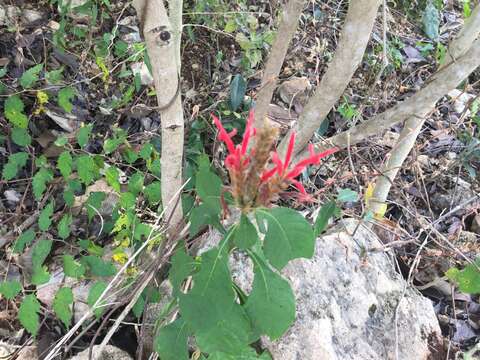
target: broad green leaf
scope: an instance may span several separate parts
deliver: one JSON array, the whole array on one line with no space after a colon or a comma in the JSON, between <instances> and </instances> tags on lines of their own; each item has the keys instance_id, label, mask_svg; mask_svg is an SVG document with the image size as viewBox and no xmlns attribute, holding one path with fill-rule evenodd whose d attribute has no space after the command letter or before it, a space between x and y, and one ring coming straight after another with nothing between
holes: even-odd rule
<instances>
[{"instance_id":1,"label":"broad green leaf","mask_svg":"<svg viewBox=\"0 0 480 360\"><path fill-rule=\"evenodd\" d=\"M127 210L133 209L135 207L136 201L136 196L129 192L123 192L125 193L121 193L119 203L121 207Z\"/></svg>"},{"instance_id":2,"label":"broad green leaf","mask_svg":"<svg viewBox=\"0 0 480 360\"><path fill-rule=\"evenodd\" d=\"M196 176L196 184L197 192L201 199L203 203L214 211L219 214L221 210L220 198L222 185L221 179L215 174L210 170L210 165L207 155L199 157L199 170Z\"/></svg>"},{"instance_id":3,"label":"broad green leaf","mask_svg":"<svg viewBox=\"0 0 480 360\"><path fill-rule=\"evenodd\" d=\"M105 177L107 182L115 191L120 192L120 181L119 183L120 174L117 168L113 166L109 166L105 171Z\"/></svg>"},{"instance_id":4,"label":"broad green leaf","mask_svg":"<svg viewBox=\"0 0 480 360\"><path fill-rule=\"evenodd\" d=\"M93 125L91 124L81 127L78 131L77 136L77 142L81 148L84 148L87 144L89 140L92 130Z\"/></svg>"},{"instance_id":5,"label":"broad green leaf","mask_svg":"<svg viewBox=\"0 0 480 360\"><path fill-rule=\"evenodd\" d=\"M16 281L5 281L1 283L0 284L0 294L4 296L7 300L12 300L22 289L20 282Z\"/></svg>"},{"instance_id":6,"label":"broad green leaf","mask_svg":"<svg viewBox=\"0 0 480 360\"><path fill-rule=\"evenodd\" d=\"M7 181L13 179L17 175L18 171L26 165L28 158L28 154L24 152L19 152L12 154L8 157L8 161L5 165L2 172L2 178Z\"/></svg>"},{"instance_id":7,"label":"broad green leaf","mask_svg":"<svg viewBox=\"0 0 480 360\"><path fill-rule=\"evenodd\" d=\"M51 217L53 215L54 209L54 205L53 201L50 201L44 208L40 213L38 222L39 228L42 231L47 231L49 228L52 222Z\"/></svg>"},{"instance_id":8,"label":"broad green leaf","mask_svg":"<svg viewBox=\"0 0 480 360\"><path fill-rule=\"evenodd\" d=\"M152 144L150 142L146 142L142 147L139 153L140 157L144 160L146 161L149 160L154 149L153 148Z\"/></svg>"},{"instance_id":9,"label":"broad green leaf","mask_svg":"<svg viewBox=\"0 0 480 360\"><path fill-rule=\"evenodd\" d=\"M358 193L353 190L346 188L348 189L342 189L338 191L338 193L337 200L341 202L354 202L358 201Z\"/></svg>"},{"instance_id":10,"label":"broad green leaf","mask_svg":"<svg viewBox=\"0 0 480 360\"><path fill-rule=\"evenodd\" d=\"M99 172L94 160L91 156L87 155L81 155L76 158L77 169L78 175L80 180L86 185L92 184L93 180L97 178L99 174Z\"/></svg>"},{"instance_id":11,"label":"broad green leaf","mask_svg":"<svg viewBox=\"0 0 480 360\"><path fill-rule=\"evenodd\" d=\"M154 340L154 348L162 360L186 360L190 359L187 345L188 329L184 321L180 318L169 324L161 328Z\"/></svg>"},{"instance_id":12,"label":"broad green leaf","mask_svg":"<svg viewBox=\"0 0 480 360\"><path fill-rule=\"evenodd\" d=\"M233 111L236 111L238 107L242 104L246 91L246 85L247 85L245 80L241 74L236 74L238 75L235 75L230 85L230 104Z\"/></svg>"},{"instance_id":13,"label":"broad green leaf","mask_svg":"<svg viewBox=\"0 0 480 360\"><path fill-rule=\"evenodd\" d=\"M136 196L143 190L144 179L144 175L140 172L133 173L130 177L128 184L128 191L132 193Z\"/></svg>"},{"instance_id":14,"label":"broad green leaf","mask_svg":"<svg viewBox=\"0 0 480 360\"><path fill-rule=\"evenodd\" d=\"M228 33L233 33L237 28L237 24L235 20L233 18L228 21L227 22L224 28L224 31Z\"/></svg>"},{"instance_id":15,"label":"broad green leaf","mask_svg":"<svg viewBox=\"0 0 480 360\"><path fill-rule=\"evenodd\" d=\"M335 213L335 211L337 207L335 202L333 201L329 201L323 205L317 217L314 228L315 228L315 235L318 236L325 230L328 224L329 219L333 217Z\"/></svg>"},{"instance_id":16,"label":"broad green leaf","mask_svg":"<svg viewBox=\"0 0 480 360\"><path fill-rule=\"evenodd\" d=\"M150 205L154 205L158 204L161 200L161 185L160 181L155 181L150 184L146 186L145 185L144 191L145 197L146 195L147 200Z\"/></svg>"},{"instance_id":17,"label":"broad green leaf","mask_svg":"<svg viewBox=\"0 0 480 360\"><path fill-rule=\"evenodd\" d=\"M27 146L31 144L31 137L26 129L17 127L12 128L11 138L12 136L12 141L16 144L23 147Z\"/></svg>"},{"instance_id":18,"label":"broad green leaf","mask_svg":"<svg viewBox=\"0 0 480 360\"><path fill-rule=\"evenodd\" d=\"M40 200L43 194L46 189L46 185L49 181L53 180L53 175L52 171L46 168L41 168L34 176L32 180L32 189L36 200Z\"/></svg>"},{"instance_id":19,"label":"broad green leaf","mask_svg":"<svg viewBox=\"0 0 480 360\"><path fill-rule=\"evenodd\" d=\"M252 348L248 348L240 354L230 355L223 352L215 352L209 355L208 360L272 360L271 356L266 352L260 355L258 355ZM199 359L202 360L202 358Z\"/></svg>"},{"instance_id":20,"label":"broad green leaf","mask_svg":"<svg viewBox=\"0 0 480 360\"><path fill-rule=\"evenodd\" d=\"M27 116L23 113L24 109L24 103L18 95L12 95L14 96L9 96L5 102L4 107L4 112L5 116L10 122L10 123L16 127L26 129L28 126L28 120Z\"/></svg>"},{"instance_id":21,"label":"broad green leaf","mask_svg":"<svg viewBox=\"0 0 480 360\"><path fill-rule=\"evenodd\" d=\"M270 209L258 209L256 212L257 218L267 223L267 229L264 240L264 251L265 255L269 261L276 269L281 270L290 260L302 257L307 258L313 257L315 239L313 230L309 223L297 212L292 209L281 207Z\"/></svg>"},{"instance_id":22,"label":"broad green leaf","mask_svg":"<svg viewBox=\"0 0 480 360\"><path fill-rule=\"evenodd\" d=\"M245 305L245 309L253 323L254 328L261 334L266 334L273 340L277 339L285 332L295 319L295 298L289 283L278 274L271 270L266 262L259 256L253 253L249 253L254 263L254 273L255 275L252 290Z\"/></svg>"},{"instance_id":23,"label":"broad green leaf","mask_svg":"<svg viewBox=\"0 0 480 360\"><path fill-rule=\"evenodd\" d=\"M65 239L69 237L70 233L70 226L72 223L73 219L71 214L65 214L59 222L57 226L58 235L63 239Z\"/></svg>"},{"instance_id":24,"label":"broad green leaf","mask_svg":"<svg viewBox=\"0 0 480 360\"><path fill-rule=\"evenodd\" d=\"M51 250L53 242L50 240L39 240L34 246L32 252L32 265L33 269L40 268L45 260L49 254Z\"/></svg>"},{"instance_id":25,"label":"broad green leaf","mask_svg":"<svg viewBox=\"0 0 480 360\"><path fill-rule=\"evenodd\" d=\"M96 256L90 255L82 257L81 262L83 264L88 268L93 276L104 277L112 276L116 274L116 269L114 265L110 262L104 260Z\"/></svg>"},{"instance_id":26,"label":"broad green leaf","mask_svg":"<svg viewBox=\"0 0 480 360\"><path fill-rule=\"evenodd\" d=\"M50 71L45 73L45 80L50 84L57 84L61 81L63 80L63 75L62 75L64 68L63 66L59 68L60 69Z\"/></svg>"},{"instance_id":27,"label":"broad green leaf","mask_svg":"<svg viewBox=\"0 0 480 360\"><path fill-rule=\"evenodd\" d=\"M109 154L115 151L125 140L124 138L116 138L112 139L110 138L105 140L103 148L104 148L104 152L105 154Z\"/></svg>"},{"instance_id":28,"label":"broad green leaf","mask_svg":"<svg viewBox=\"0 0 480 360\"><path fill-rule=\"evenodd\" d=\"M72 111L73 107L71 100L76 96L76 92L74 88L70 87L66 87L61 89L58 93L58 104L65 112L69 113Z\"/></svg>"},{"instance_id":29,"label":"broad green leaf","mask_svg":"<svg viewBox=\"0 0 480 360\"><path fill-rule=\"evenodd\" d=\"M34 285L40 285L48 283L50 279L50 274L48 271L46 266L39 266L41 267L34 268L33 271L31 278L31 283Z\"/></svg>"},{"instance_id":30,"label":"broad green leaf","mask_svg":"<svg viewBox=\"0 0 480 360\"><path fill-rule=\"evenodd\" d=\"M65 275L74 278L80 278L84 275L86 270L84 265L76 261L75 260L72 255L64 255L63 258L63 268Z\"/></svg>"},{"instance_id":31,"label":"broad green leaf","mask_svg":"<svg viewBox=\"0 0 480 360\"><path fill-rule=\"evenodd\" d=\"M176 252L172 258L172 264L169 273L169 279L172 285L174 295L177 295L179 292L180 286L185 279L191 274L194 268L194 263L193 258L186 254L183 244L179 248Z\"/></svg>"},{"instance_id":32,"label":"broad green leaf","mask_svg":"<svg viewBox=\"0 0 480 360\"><path fill-rule=\"evenodd\" d=\"M201 204L198 206L193 208L190 214L190 227L189 231L191 236L195 236L202 227L206 225L212 225L221 231L223 231L223 228L220 222L219 218L219 214L216 209L209 206L205 204Z\"/></svg>"},{"instance_id":33,"label":"broad green leaf","mask_svg":"<svg viewBox=\"0 0 480 360\"><path fill-rule=\"evenodd\" d=\"M469 264L462 270L454 268L449 269L446 273L447 277L457 283L461 292L472 294L480 294L480 272L478 268L480 265L480 260L476 259L475 264Z\"/></svg>"},{"instance_id":34,"label":"broad green leaf","mask_svg":"<svg viewBox=\"0 0 480 360\"><path fill-rule=\"evenodd\" d=\"M245 250L251 247L259 241L259 237L256 229L254 225L253 225L245 214L242 214L240 220L239 224L235 231L234 240L235 245L239 248Z\"/></svg>"},{"instance_id":35,"label":"broad green leaf","mask_svg":"<svg viewBox=\"0 0 480 360\"><path fill-rule=\"evenodd\" d=\"M67 206L72 207L74 204L75 196L75 192L79 191L83 188L79 180L75 179L71 179L67 181L67 185L63 193L63 198Z\"/></svg>"},{"instance_id":36,"label":"broad green leaf","mask_svg":"<svg viewBox=\"0 0 480 360\"><path fill-rule=\"evenodd\" d=\"M424 12L422 21L423 23L423 28L425 33L431 40L436 41L438 40L439 36L440 17L440 13L431 0L429 0Z\"/></svg>"},{"instance_id":37,"label":"broad green leaf","mask_svg":"<svg viewBox=\"0 0 480 360\"><path fill-rule=\"evenodd\" d=\"M60 171L63 177L66 179L71 175L72 171L72 166L73 160L71 155L69 151L63 151L59 156L57 160L57 167Z\"/></svg>"},{"instance_id":38,"label":"broad green leaf","mask_svg":"<svg viewBox=\"0 0 480 360\"><path fill-rule=\"evenodd\" d=\"M106 194L103 192L91 192L85 204L85 206L87 210L87 216L89 221L93 220L92 219L97 213L101 207L102 204L106 197Z\"/></svg>"},{"instance_id":39,"label":"broad green leaf","mask_svg":"<svg viewBox=\"0 0 480 360\"><path fill-rule=\"evenodd\" d=\"M138 160L138 156L137 152L133 151L130 147L125 147L122 151L122 156L128 164L132 164L136 161Z\"/></svg>"},{"instance_id":40,"label":"broad green leaf","mask_svg":"<svg viewBox=\"0 0 480 360\"><path fill-rule=\"evenodd\" d=\"M40 304L34 294L30 294L25 296L20 306L18 313L18 318L21 324L28 332L34 336L36 336L39 328L39 318Z\"/></svg>"},{"instance_id":41,"label":"broad green leaf","mask_svg":"<svg viewBox=\"0 0 480 360\"><path fill-rule=\"evenodd\" d=\"M132 310L133 313L137 319L140 319L142 315L145 308L145 296L142 294L137 300L135 304L133 305Z\"/></svg>"},{"instance_id":42,"label":"broad green leaf","mask_svg":"<svg viewBox=\"0 0 480 360\"><path fill-rule=\"evenodd\" d=\"M73 315L71 307L73 303L73 294L71 288L63 287L58 290L55 296L53 303L53 309L56 315L64 324L68 328L70 324Z\"/></svg>"},{"instance_id":43,"label":"broad green leaf","mask_svg":"<svg viewBox=\"0 0 480 360\"><path fill-rule=\"evenodd\" d=\"M20 78L20 85L25 89L30 88L37 82L39 78L39 74L42 70L43 68L43 64L39 64L37 65L36 65L24 72Z\"/></svg>"},{"instance_id":44,"label":"broad green leaf","mask_svg":"<svg viewBox=\"0 0 480 360\"><path fill-rule=\"evenodd\" d=\"M107 286L108 285L104 282L95 282L90 289L87 300L88 305L92 308L100 297L102 293L103 293ZM96 307L94 311L95 317L99 318L103 312L105 308L106 307L100 306L106 303L104 302L106 301L100 301L100 302Z\"/></svg>"},{"instance_id":45,"label":"broad green leaf","mask_svg":"<svg viewBox=\"0 0 480 360\"><path fill-rule=\"evenodd\" d=\"M19 236L15 242L13 249L14 254L15 253L21 253L23 252L25 247L32 243L35 238L35 233L33 229L30 229L25 231Z\"/></svg>"},{"instance_id":46,"label":"broad green leaf","mask_svg":"<svg viewBox=\"0 0 480 360\"><path fill-rule=\"evenodd\" d=\"M69 141L67 137L63 135L61 135L54 141L54 145L59 146L57 147L62 147L66 145Z\"/></svg>"}]
</instances>

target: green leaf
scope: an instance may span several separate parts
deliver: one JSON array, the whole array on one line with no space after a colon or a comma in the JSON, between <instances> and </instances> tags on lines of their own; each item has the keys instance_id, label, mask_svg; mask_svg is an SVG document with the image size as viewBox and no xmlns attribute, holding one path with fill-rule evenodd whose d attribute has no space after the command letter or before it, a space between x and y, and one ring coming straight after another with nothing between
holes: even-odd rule
<instances>
[{"instance_id":1,"label":"green leaf","mask_svg":"<svg viewBox=\"0 0 480 360\"><path fill-rule=\"evenodd\" d=\"M328 224L329 219L333 217L335 213L337 207L335 202L334 201L330 201L325 204L322 207L317 217L314 228L315 230L315 235L318 236L325 230Z\"/></svg>"},{"instance_id":2,"label":"green leaf","mask_svg":"<svg viewBox=\"0 0 480 360\"><path fill-rule=\"evenodd\" d=\"M114 265L110 262L105 261L97 256L90 255L82 257L81 262L84 265L89 268L90 272L93 276L104 277L112 276L116 274L116 269Z\"/></svg>"},{"instance_id":3,"label":"green leaf","mask_svg":"<svg viewBox=\"0 0 480 360\"><path fill-rule=\"evenodd\" d=\"M31 137L28 133L26 129L17 127L14 127L12 130L11 136L14 143L18 145L23 147L27 146L31 144Z\"/></svg>"},{"instance_id":4,"label":"green leaf","mask_svg":"<svg viewBox=\"0 0 480 360\"><path fill-rule=\"evenodd\" d=\"M188 333L187 327L184 321L181 318L161 328L154 340L154 348L162 360L186 360L190 359L187 345Z\"/></svg>"},{"instance_id":5,"label":"green leaf","mask_svg":"<svg viewBox=\"0 0 480 360\"><path fill-rule=\"evenodd\" d=\"M64 68L63 66L59 68L60 69L50 71L45 73L45 79L47 83L52 84L57 84L62 81L63 77L62 73L63 73Z\"/></svg>"},{"instance_id":6,"label":"green leaf","mask_svg":"<svg viewBox=\"0 0 480 360\"><path fill-rule=\"evenodd\" d=\"M121 207L127 210L133 209L135 206L136 202L136 198L132 193L128 192L123 192L125 193L121 193L119 203Z\"/></svg>"},{"instance_id":7,"label":"green leaf","mask_svg":"<svg viewBox=\"0 0 480 360\"><path fill-rule=\"evenodd\" d=\"M50 201L44 208L41 212L39 216L38 224L41 231L47 231L49 228L52 222L51 217L53 215L54 209L54 205L53 201Z\"/></svg>"},{"instance_id":8,"label":"green leaf","mask_svg":"<svg viewBox=\"0 0 480 360\"><path fill-rule=\"evenodd\" d=\"M196 182L197 192L200 197L205 205L207 206L213 211L219 214L221 211L221 206L220 199L222 184L221 179L215 174L210 170L210 164L207 155L199 157L199 170L196 176Z\"/></svg>"},{"instance_id":9,"label":"green leaf","mask_svg":"<svg viewBox=\"0 0 480 360\"><path fill-rule=\"evenodd\" d=\"M117 168L113 166L109 166L105 171L105 177L107 182L115 191L120 192L120 181L119 183L120 174Z\"/></svg>"},{"instance_id":10,"label":"green leaf","mask_svg":"<svg viewBox=\"0 0 480 360\"><path fill-rule=\"evenodd\" d=\"M242 214L240 220L239 225L235 231L234 240L235 245L239 248L245 250L253 246L259 241L259 237L256 229L254 225L253 225L245 214Z\"/></svg>"},{"instance_id":11,"label":"green leaf","mask_svg":"<svg viewBox=\"0 0 480 360\"><path fill-rule=\"evenodd\" d=\"M89 305L92 309L96 302L107 287L107 284L104 282L95 282L90 289L87 300L88 305ZM97 306L94 311L95 317L99 318L103 312L105 308L105 307L100 305L106 304L104 300L97 305Z\"/></svg>"},{"instance_id":12,"label":"green leaf","mask_svg":"<svg viewBox=\"0 0 480 360\"><path fill-rule=\"evenodd\" d=\"M65 239L69 237L70 233L70 226L72 223L73 219L71 214L65 214L59 222L57 226L58 234L62 239Z\"/></svg>"},{"instance_id":13,"label":"green leaf","mask_svg":"<svg viewBox=\"0 0 480 360\"><path fill-rule=\"evenodd\" d=\"M103 148L104 148L104 152L105 154L109 154L115 151L118 147L118 146L122 144L125 140L124 138L116 138L112 139L110 138L105 140Z\"/></svg>"},{"instance_id":14,"label":"green leaf","mask_svg":"<svg viewBox=\"0 0 480 360\"><path fill-rule=\"evenodd\" d=\"M79 240L78 243L80 247L88 252L89 254L98 256L102 257L104 253L104 249L100 246L95 244L93 241L89 240Z\"/></svg>"},{"instance_id":15,"label":"green leaf","mask_svg":"<svg viewBox=\"0 0 480 360\"><path fill-rule=\"evenodd\" d=\"M54 141L54 145L61 147L65 146L68 142L69 141L67 137L63 135L61 135Z\"/></svg>"},{"instance_id":16,"label":"green leaf","mask_svg":"<svg viewBox=\"0 0 480 360\"><path fill-rule=\"evenodd\" d=\"M297 212L288 208L279 207L271 209L257 209L256 214L260 221L265 221L268 225L264 240L264 251L265 255L269 261L276 269L281 270L290 260L301 257L308 258L313 257L315 239L313 230L309 223Z\"/></svg>"},{"instance_id":17,"label":"green leaf","mask_svg":"<svg viewBox=\"0 0 480 360\"><path fill-rule=\"evenodd\" d=\"M145 298L143 294L138 298L138 299L134 305L133 304L132 311L133 313L137 319L140 319L143 313L145 306Z\"/></svg>"},{"instance_id":18,"label":"green leaf","mask_svg":"<svg viewBox=\"0 0 480 360\"><path fill-rule=\"evenodd\" d=\"M295 319L295 298L292 290L288 282L279 275L271 270L268 265L261 256L250 252L249 254L254 262L254 273L255 275L252 290L245 305L245 309L258 333L267 335L273 340L277 339L285 332Z\"/></svg>"},{"instance_id":19,"label":"green leaf","mask_svg":"<svg viewBox=\"0 0 480 360\"><path fill-rule=\"evenodd\" d=\"M219 218L219 214L217 210L212 208L205 204L201 204L198 206L193 208L190 214L190 227L189 231L191 237L195 236L202 227L206 225L212 225L221 231L223 231L223 228L220 222Z\"/></svg>"},{"instance_id":20,"label":"green leaf","mask_svg":"<svg viewBox=\"0 0 480 360\"><path fill-rule=\"evenodd\" d=\"M69 113L72 111L73 107L71 100L76 96L76 92L74 88L70 87L66 87L61 89L58 93L58 104L65 112Z\"/></svg>"},{"instance_id":21,"label":"green leaf","mask_svg":"<svg viewBox=\"0 0 480 360\"><path fill-rule=\"evenodd\" d=\"M26 295L21 304L18 313L18 318L21 324L28 332L34 336L36 336L39 328L39 318L40 304L34 294Z\"/></svg>"},{"instance_id":22,"label":"green leaf","mask_svg":"<svg viewBox=\"0 0 480 360\"><path fill-rule=\"evenodd\" d=\"M6 75L7 71L7 67L5 65L4 67L0 69L0 78L4 77Z\"/></svg>"},{"instance_id":23,"label":"green leaf","mask_svg":"<svg viewBox=\"0 0 480 360\"><path fill-rule=\"evenodd\" d=\"M23 113L24 109L24 103L18 95L12 95L14 96L9 96L5 102L4 107L4 112L5 116L10 122L10 123L16 127L26 129L28 126L28 120L27 116Z\"/></svg>"},{"instance_id":24,"label":"green leaf","mask_svg":"<svg viewBox=\"0 0 480 360\"><path fill-rule=\"evenodd\" d=\"M128 185L128 191L132 193L136 196L143 190L144 179L144 175L140 172L135 172L137 173L132 174L129 180Z\"/></svg>"},{"instance_id":25,"label":"green leaf","mask_svg":"<svg viewBox=\"0 0 480 360\"><path fill-rule=\"evenodd\" d=\"M97 213L101 207L102 204L106 197L106 194L103 192L91 192L85 204L85 206L87 210L87 216L89 221L93 220L92 219Z\"/></svg>"},{"instance_id":26,"label":"green leaf","mask_svg":"<svg viewBox=\"0 0 480 360\"><path fill-rule=\"evenodd\" d=\"M84 265L76 261L75 260L72 255L64 255L63 258L63 268L65 275L74 278L81 278L85 273L86 269Z\"/></svg>"},{"instance_id":27,"label":"green leaf","mask_svg":"<svg viewBox=\"0 0 480 360\"><path fill-rule=\"evenodd\" d=\"M37 82L39 78L39 74L42 70L43 68L43 64L39 64L37 65L36 65L24 72L20 78L20 85L25 89L30 88Z\"/></svg>"},{"instance_id":28,"label":"green leaf","mask_svg":"<svg viewBox=\"0 0 480 360\"><path fill-rule=\"evenodd\" d=\"M348 189L342 189L338 191L338 193L337 200L341 202L354 202L358 201L358 193L352 190L347 188Z\"/></svg>"},{"instance_id":29,"label":"green leaf","mask_svg":"<svg viewBox=\"0 0 480 360\"><path fill-rule=\"evenodd\" d=\"M26 165L28 157L28 154L24 152L19 152L12 154L8 157L8 161L5 165L2 172L2 176L4 180L8 181L12 179L17 175L18 171Z\"/></svg>"},{"instance_id":30,"label":"green leaf","mask_svg":"<svg viewBox=\"0 0 480 360\"><path fill-rule=\"evenodd\" d=\"M53 242L50 240L41 240L37 242L33 248L32 253L32 265L33 269L40 268L45 260L49 254L51 250Z\"/></svg>"},{"instance_id":31,"label":"green leaf","mask_svg":"<svg viewBox=\"0 0 480 360\"><path fill-rule=\"evenodd\" d=\"M53 303L53 309L56 315L64 324L68 328L71 322L73 314L71 308L72 303L73 305L73 293L71 289L66 287L63 287L58 290L55 296Z\"/></svg>"},{"instance_id":32,"label":"green leaf","mask_svg":"<svg viewBox=\"0 0 480 360\"><path fill-rule=\"evenodd\" d=\"M446 273L447 277L457 283L461 292L472 294L480 294L480 272L478 268L480 265L480 259L476 259L475 264L469 264L462 270L454 268L449 269Z\"/></svg>"},{"instance_id":33,"label":"green leaf","mask_svg":"<svg viewBox=\"0 0 480 360\"><path fill-rule=\"evenodd\" d=\"M431 40L436 41L438 40L439 36L440 17L440 13L431 0L430 0L427 5L423 14L422 23L423 21L423 28L425 33Z\"/></svg>"},{"instance_id":34,"label":"green leaf","mask_svg":"<svg viewBox=\"0 0 480 360\"><path fill-rule=\"evenodd\" d=\"M81 148L84 148L87 144L89 140L92 130L93 125L91 124L84 126L79 129L77 135L77 142Z\"/></svg>"},{"instance_id":35,"label":"green leaf","mask_svg":"<svg viewBox=\"0 0 480 360\"><path fill-rule=\"evenodd\" d=\"M30 229L26 231L25 231L19 236L15 242L13 249L14 254L15 253L21 253L23 252L25 247L32 243L35 238L35 234L34 230Z\"/></svg>"},{"instance_id":36,"label":"green leaf","mask_svg":"<svg viewBox=\"0 0 480 360\"><path fill-rule=\"evenodd\" d=\"M246 91L246 85L247 85L245 80L241 74L236 74L238 75L235 75L230 85L230 104L233 111L236 111L238 107L242 104Z\"/></svg>"},{"instance_id":37,"label":"green leaf","mask_svg":"<svg viewBox=\"0 0 480 360\"><path fill-rule=\"evenodd\" d=\"M209 355L208 360L272 360L271 356L266 351L261 355L257 355L254 349L248 348L243 351L234 355L227 354L223 352L215 352Z\"/></svg>"},{"instance_id":38,"label":"green leaf","mask_svg":"<svg viewBox=\"0 0 480 360\"><path fill-rule=\"evenodd\" d=\"M32 189L36 200L40 200L43 194L46 189L46 185L49 181L53 180L53 174L51 170L45 168L41 168L34 176L32 180Z\"/></svg>"},{"instance_id":39,"label":"green leaf","mask_svg":"<svg viewBox=\"0 0 480 360\"><path fill-rule=\"evenodd\" d=\"M150 184L144 187L144 193L150 205L154 205L158 204L161 200L161 184L159 181L155 181Z\"/></svg>"},{"instance_id":40,"label":"green leaf","mask_svg":"<svg viewBox=\"0 0 480 360\"><path fill-rule=\"evenodd\" d=\"M144 160L146 161L149 160L154 149L153 148L152 144L150 142L146 142L142 147L139 153L140 157Z\"/></svg>"},{"instance_id":41,"label":"green leaf","mask_svg":"<svg viewBox=\"0 0 480 360\"><path fill-rule=\"evenodd\" d=\"M224 31L228 33L233 33L237 28L237 24L235 20L233 18L228 21L227 22L224 28Z\"/></svg>"},{"instance_id":42,"label":"green leaf","mask_svg":"<svg viewBox=\"0 0 480 360\"><path fill-rule=\"evenodd\" d=\"M63 198L67 206L72 207L74 204L75 196L75 192L80 191L82 188L81 182L76 179L71 179L67 181L67 185L63 193Z\"/></svg>"},{"instance_id":43,"label":"green leaf","mask_svg":"<svg viewBox=\"0 0 480 360\"><path fill-rule=\"evenodd\" d=\"M76 162L77 160L77 170L79 178L86 186L92 183L94 179L98 177L99 172L94 160L91 156L87 155L82 155L77 157Z\"/></svg>"},{"instance_id":44,"label":"green leaf","mask_svg":"<svg viewBox=\"0 0 480 360\"><path fill-rule=\"evenodd\" d=\"M193 258L186 254L183 244L179 248L176 252L172 258L172 264L169 273L169 279L172 285L174 295L177 296L179 293L180 286L185 279L191 274L194 269L194 263Z\"/></svg>"},{"instance_id":45,"label":"green leaf","mask_svg":"<svg viewBox=\"0 0 480 360\"><path fill-rule=\"evenodd\" d=\"M34 285L40 285L48 283L50 279L50 274L48 271L46 266L41 266L33 269L33 272L31 278L31 283Z\"/></svg>"},{"instance_id":46,"label":"green leaf","mask_svg":"<svg viewBox=\"0 0 480 360\"><path fill-rule=\"evenodd\" d=\"M69 151L63 151L59 156L57 160L57 167L60 171L63 177L66 179L71 175L72 171L72 166L73 160L71 155Z\"/></svg>"},{"instance_id":47,"label":"green leaf","mask_svg":"<svg viewBox=\"0 0 480 360\"><path fill-rule=\"evenodd\" d=\"M5 281L1 283L0 284L0 294L1 294L8 300L12 300L22 289L20 282L16 281Z\"/></svg>"}]
</instances>

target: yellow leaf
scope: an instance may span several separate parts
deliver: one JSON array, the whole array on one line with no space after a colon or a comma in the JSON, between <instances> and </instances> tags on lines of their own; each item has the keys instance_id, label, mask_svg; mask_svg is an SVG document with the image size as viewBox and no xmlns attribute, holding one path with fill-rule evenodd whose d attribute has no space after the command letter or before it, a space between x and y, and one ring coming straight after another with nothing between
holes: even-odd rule
<instances>
[{"instance_id":1,"label":"yellow leaf","mask_svg":"<svg viewBox=\"0 0 480 360\"><path fill-rule=\"evenodd\" d=\"M368 183L367 189L366 189L364 198L366 206L367 204L368 206L369 200L373 197L374 189L374 184L372 183Z\"/></svg>"},{"instance_id":2,"label":"yellow leaf","mask_svg":"<svg viewBox=\"0 0 480 360\"><path fill-rule=\"evenodd\" d=\"M128 255L124 252L122 251L118 251L112 255L112 260L122 265L125 264L128 259Z\"/></svg>"}]
</instances>

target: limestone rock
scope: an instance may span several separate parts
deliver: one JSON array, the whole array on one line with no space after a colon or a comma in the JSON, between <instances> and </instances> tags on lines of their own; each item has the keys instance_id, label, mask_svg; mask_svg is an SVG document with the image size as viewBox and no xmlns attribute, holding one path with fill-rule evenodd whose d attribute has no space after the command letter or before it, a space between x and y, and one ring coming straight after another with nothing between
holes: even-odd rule
<instances>
[{"instance_id":1,"label":"limestone rock","mask_svg":"<svg viewBox=\"0 0 480 360\"><path fill-rule=\"evenodd\" d=\"M272 354L274 359L289 360L299 359L306 360L344 360L348 359L377 360L385 360L398 358L404 360L426 360L435 346L440 343L440 329L431 302L408 287L406 283L395 270L393 263L388 255L380 252L364 254L364 249L379 246L379 239L365 228L359 227L353 239L347 232L353 233L356 225L354 221L345 221L346 230L339 228L317 240L315 254L312 259L298 259L288 264L282 272L289 279L297 299L297 316L294 324L283 337L274 342L263 338L263 343Z\"/></svg>"},{"instance_id":2,"label":"limestone rock","mask_svg":"<svg viewBox=\"0 0 480 360\"><path fill-rule=\"evenodd\" d=\"M134 360L129 354L122 350L116 347L110 345L106 345L103 352L99 354L100 346L95 344L93 347L93 353L92 360ZM89 360L89 348L86 349L70 359L71 360Z\"/></svg>"}]
</instances>

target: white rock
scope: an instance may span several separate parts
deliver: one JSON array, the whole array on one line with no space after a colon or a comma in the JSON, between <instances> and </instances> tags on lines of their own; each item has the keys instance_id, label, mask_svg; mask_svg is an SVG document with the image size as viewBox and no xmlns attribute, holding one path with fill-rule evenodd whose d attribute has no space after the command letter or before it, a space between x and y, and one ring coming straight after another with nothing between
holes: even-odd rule
<instances>
[{"instance_id":1,"label":"white rock","mask_svg":"<svg viewBox=\"0 0 480 360\"><path fill-rule=\"evenodd\" d=\"M35 10L29 9L24 9L22 12L22 19L26 24L30 24L40 20L43 18L44 14L41 12Z\"/></svg>"},{"instance_id":2,"label":"white rock","mask_svg":"<svg viewBox=\"0 0 480 360\"><path fill-rule=\"evenodd\" d=\"M92 360L132 360L133 358L126 352L116 347L110 345L106 345L102 353L99 353L100 345L93 345L93 353ZM86 349L70 359L71 360L89 360L89 348Z\"/></svg>"},{"instance_id":3,"label":"white rock","mask_svg":"<svg viewBox=\"0 0 480 360\"><path fill-rule=\"evenodd\" d=\"M4 195L7 201L14 203L18 203L20 201L21 197L21 196L16 190L10 189L11 190L6 190L4 193Z\"/></svg>"},{"instance_id":4,"label":"white rock","mask_svg":"<svg viewBox=\"0 0 480 360\"><path fill-rule=\"evenodd\" d=\"M282 338L274 342L263 338L263 343L271 352L274 359L291 360L297 359L308 360L339 360L348 359L377 360L395 359L396 347L396 339L398 339L398 359L407 360L426 360L430 354L430 347L439 343L441 333L431 302L414 291L408 288L402 296L406 283L396 271L390 258L384 252L368 253L364 257L362 248L379 247L380 243L377 237L361 226L356 232L355 240L344 230L337 228L336 231L317 240L315 256L311 259L300 259L290 262L282 273L289 279L297 299L297 315L295 323ZM348 231L353 232L357 223L353 221L346 221ZM395 333L396 325L398 330L398 338Z\"/></svg>"},{"instance_id":5,"label":"white rock","mask_svg":"<svg viewBox=\"0 0 480 360\"><path fill-rule=\"evenodd\" d=\"M475 95L467 93L464 92L457 89L454 89L448 93L448 96L452 98L454 101L453 105L456 113L462 113L470 100L476 97L475 96ZM467 110L467 116L470 114L469 110Z\"/></svg>"},{"instance_id":6,"label":"white rock","mask_svg":"<svg viewBox=\"0 0 480 360\"><path fill-rule=\"evenodd\" d=\"M134 75L139 74L141 82L141 84L146 85L153 85L154 80L148 69L146 64L143 62L136 62L131 65L131 69Z\"/></svg>"}]
</instances>

